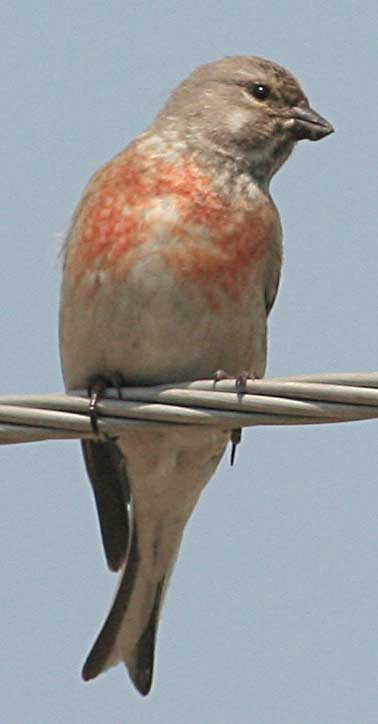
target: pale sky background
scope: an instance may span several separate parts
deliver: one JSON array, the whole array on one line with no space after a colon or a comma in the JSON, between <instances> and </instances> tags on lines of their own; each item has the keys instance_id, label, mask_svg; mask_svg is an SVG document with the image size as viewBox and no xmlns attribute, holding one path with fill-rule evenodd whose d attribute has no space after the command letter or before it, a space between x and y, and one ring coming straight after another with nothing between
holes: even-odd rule
<instances>
[{"instance_id":1,"label":"pale sky background","mask_svg":"<svg viewBox=\"0 0 378 724\"><path fill-rule=\"evenodd\" d=\"M166 603L159 637L154 687L147 700L136 694L121 665L89 685L81 682L80 668L106 611L116 579L105 567L92 497L76 442L50 442L1 448L0 526L1 570L0 724L378 724L378 422L334 426L254 429L246 433L233 471L226 460L206 491L188 527ZM89 175L148 125L171 89L198 64L232 54L259 54L285 65L299 78L314 107L334 124L337 133L319 143L302 142L273 182L272 191L282 217L285 239L285 264L281 288L270 323L269 375L328 371L368 371L378 369L377 240L377 0L315 2L268 0L149 2L63 0L59 2L17 0L3 4L1 24L2 87L1 134L2 263L0 269L1 340L0 370L3 393L62 390L57 344L60 240Z\"/></svg>"}]
</instances>

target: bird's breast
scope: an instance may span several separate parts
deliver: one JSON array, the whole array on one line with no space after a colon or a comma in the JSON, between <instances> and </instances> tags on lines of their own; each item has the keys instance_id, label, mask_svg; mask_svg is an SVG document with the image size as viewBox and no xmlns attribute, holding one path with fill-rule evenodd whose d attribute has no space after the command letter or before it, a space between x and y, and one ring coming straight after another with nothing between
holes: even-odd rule
<instances>
[{"instance_id":1,"label":"bird's breast","mask_svg":"<svg viewBox=\"0 0 378 724\"><path fill-rule=\"evenodd\" d=\"M214 183L193 163L184 159L170 164L160 161L146 166L142 155L134 154L131 159L125 158L104 168L94 180L92 190L85 197L71 236L66 260L72 280L88 295L94 294L104 279L112 278L126 282L131 272L141 266L146 270L149 258L159 256L159 264L164 265L180 280L194 283L216 310L224 296L238 299L251 276L255 276L277 233L277 213L273 204L262 194L252 202L230 200L214 190Z\"/></svg>"},{"instance_id":2,"label":"bird's breast","mask_svg":"<svg viewBox=\"0 0 378 724\"><path fill-rule=\"evenodd\" d=\"M220 367L234 373L253 367L261 375L265 366L265 339L266 317L264 286L279 223L274 205L264 196L238 203L215 190L212 181L194 165L183 159L178 163L155 162L152 168L136 155L123 159L122 153L119 160L104 168L92 181L80 207L67 242L62 296L61 343L63 366L68 386L77 385L93 374L108 370L120 370L127 379L150 382L208 376Z\"/></svg>"}]
</instances>

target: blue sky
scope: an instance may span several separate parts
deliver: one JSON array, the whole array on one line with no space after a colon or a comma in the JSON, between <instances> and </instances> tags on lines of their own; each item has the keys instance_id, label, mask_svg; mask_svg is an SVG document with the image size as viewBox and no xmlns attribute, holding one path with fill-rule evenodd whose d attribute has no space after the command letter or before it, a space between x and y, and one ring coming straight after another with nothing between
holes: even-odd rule
<instances>
[{"instance_id":1,"label":"blue sky","mask_svg":"<svg viewBox=\"0 0 378 724\"><path fill-rule=\"evenodd\" d=\"M207 489L189 525L167 600L160 633L154 689L146 701L136 695L121 666L91 684L82 683L79 670L108 604L115 577L106 571L90 492L76 442L39 443L2 448L1 523L1 635L0 670L1 724L139 724L211 722L218 724L376 724L378 716L377 422L331 426L248 430L233 471L224 463ZM2 393L52 391L62 388L57 347L57 317L60 277L59 248L72 211L90 174L147 126L173 87L198 64L231 54L260 54L287 66L300 80L314 107L334 124L336 133L319 144L301 143L271 186L284 226L285 264L280 293L270 321L269 375L329 371L367 371L377 369L378 346L376 289L378 264L376 207L377 115L376 3L338 2L222 2L74 2L30 4L20 0L3 8L1 48L5 68L2 93L2 262L0 273Z\"/></svg>"}]
</instances>

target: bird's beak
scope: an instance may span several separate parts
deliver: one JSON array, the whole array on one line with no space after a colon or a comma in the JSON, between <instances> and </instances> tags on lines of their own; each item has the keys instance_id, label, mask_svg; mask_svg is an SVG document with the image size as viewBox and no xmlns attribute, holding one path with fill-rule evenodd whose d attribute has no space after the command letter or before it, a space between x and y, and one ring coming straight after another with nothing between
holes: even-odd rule
<instances>
[{"instance_id":1,"label":"bird's beak","mask_svg":"<svg viewBox=\"0 0 378 724\"><path fill-rule=\"evenodd\" d=\"M319 140L334 132L334 129L328 121L310 107L306 107L296 106L297 107L291 108L290 117L287 121L286 124L295 138L295 140L299 140L306 139L314 141Z\"/></svg>"}]
</instances>

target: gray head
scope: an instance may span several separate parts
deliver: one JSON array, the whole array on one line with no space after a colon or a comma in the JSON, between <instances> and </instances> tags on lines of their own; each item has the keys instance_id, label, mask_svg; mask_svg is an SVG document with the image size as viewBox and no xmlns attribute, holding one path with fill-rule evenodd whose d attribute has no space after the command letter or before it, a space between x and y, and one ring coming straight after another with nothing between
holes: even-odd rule
<instances>
[{"instance_id":1,"label":"gray head","mask_svg":"<svg viewBox=\"0 0 378 724\"><path fill-rule=\"evenodd\" d=\"M256 57L227 57L227 58L199 67L173 92L158 117L156 123L177 131L185 138L187 143L204 151L210 149L235 160L244 168L248 168L255 177L268 181L290 154L295 143L300 139L319 140L334 131L329 123L311 108L299 84L290 72L273 62Z\"/></svg>"}]
</instances>

